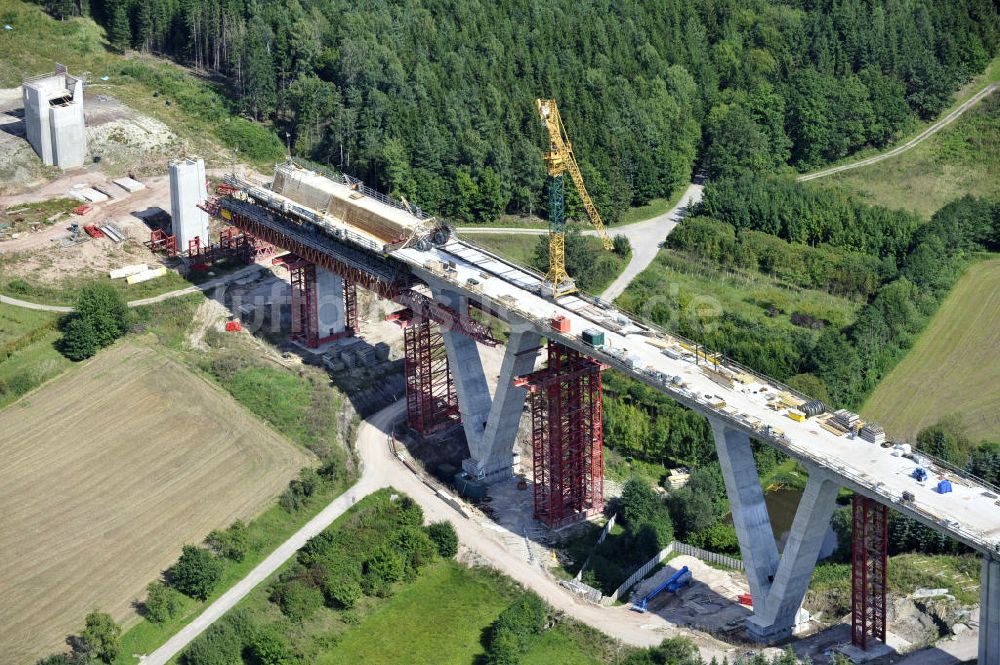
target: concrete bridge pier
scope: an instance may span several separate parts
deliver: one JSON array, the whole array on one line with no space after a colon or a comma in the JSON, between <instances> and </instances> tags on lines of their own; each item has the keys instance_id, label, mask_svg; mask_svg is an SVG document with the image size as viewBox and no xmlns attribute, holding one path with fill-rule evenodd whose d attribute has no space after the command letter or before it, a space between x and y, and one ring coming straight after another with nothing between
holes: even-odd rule
<instances>
[{"instance_id":1,"label":"concrete bridge pier","mask_svg":"<svg viewBox=\"0 0 1000 665\"><path fill-rule=\"evenodd\" d=\"M442 328L442 334L448 357L470 455L463 463L463 470L471 476L490 482L505 480L513 475L513 447L527 392L525 388L512 385L516 376L528 373L533 369L540 337L527 325L519 325L513 321L511 336L505 351L495 394L491 397L477 343L463 334ZM459 312L466 312L466 303L460 294L435 286L432 290L436 300Z\"/></svg>"},{"instance_id":2,"label":"concrete bridge pier","mask_svg":"<svg viewBox=\"0 0 1000 665\"><path fill-rule=\"evenodd\" d=\"M981 583L981 602L980 607L978 663L983 664L1000 663L1000 560L984 554L982 566Z\"/></svg>"},{"instance_id":3,"label":"concrete bridge pier","mask_svg":"<svg viewBox=\"0 0 1000 665\"><path fill-rule=\"evenodd\" d=\"M346 332L346 319L344 293L344 281L340 276L321 267L316 265L316 303L318 332L321 338L337 335Z\"/></svg>"},{"instance_id":4,"label":"concrete bridge pier","mask_svg":"<svg viewBox=\"0 0 1000 665\"><path fill-rule=\"evenodd\" d=\"M471 458L463 465L468 473L491 480L504 480L512 475L513 449L527 394L526 388L514 385L515 378L533 371L540 340L539 334L529 329L522 332L512 331L504 355L480 451L474 452L470 448Z\"/></svg>"},{"instance_id":5,"label":"concrete bridge pier","mask_svg":"<svg viewBox=\"0 0 1000 665\"><path fill-rule=\"evenodd\" d=\"M710 419L720 462L753 601L754 614L747 622L748 633L760 642L775 642L791 636L800 617L800 608L834 510L839 486L831 475L818 468L809 468L809 480L796 512L783 555L779 557L748 434L731 428L721 421Z\"/></svg>"}]
</instances>

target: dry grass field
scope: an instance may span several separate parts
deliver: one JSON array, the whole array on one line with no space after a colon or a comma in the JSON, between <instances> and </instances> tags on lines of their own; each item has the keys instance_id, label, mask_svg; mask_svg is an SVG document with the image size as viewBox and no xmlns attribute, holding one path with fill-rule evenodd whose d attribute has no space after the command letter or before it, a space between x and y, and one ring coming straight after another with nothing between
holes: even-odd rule
<instances>
[{"instance_id":1,"label":"dry grass field","mask_svg":"<svg viewBox=\"0 0 1000 665\"><path fill-rule=\"evenodd\" d=\"M951 414L958 414L967 426L969 436L975 441L982 439L1000 440L1000 363L996 360L1000 349L1000 259L993 259L972 266L957 284L911 350L878 387L863 409L864 415L881 424L891 436L901 437L912 441L920 430Z\"/></svg>"},{"instance_id":2,"label":"dry grass field","mask_svg":"<svg viewBox=\"0 0 1000 665\"><path fill-rule=\"evenodd\" d=\"M0 412L0 658L2 662L26 663L61 647L67 634L80 630L85 614L96 607L110 612L120 621L135 617L130 603L142 596L146 585L177 559L182 544L200 542L211 530L258 514L312 456L262 424L229 396L164 355L144 346L120 344Z\"/></svg>"}]
</instances>

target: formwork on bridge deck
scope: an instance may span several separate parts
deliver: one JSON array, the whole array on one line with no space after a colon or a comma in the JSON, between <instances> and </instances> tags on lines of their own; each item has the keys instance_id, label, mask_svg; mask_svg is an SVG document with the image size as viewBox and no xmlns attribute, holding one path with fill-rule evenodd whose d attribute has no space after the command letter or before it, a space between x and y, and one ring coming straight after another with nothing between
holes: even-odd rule
<instances>
[{"instance_id":1,"label":"formwork on bridge deck","mask_svg":"<svg viewBox=\"0 0 1000 665\"><path fill-rule=\"evenodd\" d=\"M404 368L406 384L407 422L410 428L425 436L438 432L461 422L455 388L443 339L437 325L429 321L417 322L410 321L404 329L404 347L405 357Z\"/></svg>"},{"instance_id":2,"label":"formwork on bridge deck","mask_svg":"<svg viewBox=\"0 0 1000 665\"><path fill-rule=\"evenodd\" d=\"M603 453L601 364L577 351L550 340L547 348L548 366L517 381L529 390L532 421L532 456L534 479L534 517L554 529L603 510Z\"/></svg>"},{"instance_id":3,"label":"formwork on bridge deck","mask_svg":"<svg viewBox=\"0 0 1000 665\"><path fill-rule=\"evenodd\" d=\"M852 500L852 644L866 650L869 639L874 638L884 642L886 637L887 585L888 508L874 500L855 494Z\"/></svg>"}]
</instances>

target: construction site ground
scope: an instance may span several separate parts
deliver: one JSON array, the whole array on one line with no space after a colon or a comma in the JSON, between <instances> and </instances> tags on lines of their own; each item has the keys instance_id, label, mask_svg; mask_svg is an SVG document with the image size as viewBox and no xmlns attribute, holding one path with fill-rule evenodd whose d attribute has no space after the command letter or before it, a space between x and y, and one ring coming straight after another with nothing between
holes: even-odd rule
<instances>
[{"instance_id":1,"label":"construction site ground","mask_svg":"<svg viewBox=\"0 0 1000 665\"><path fill-rule=\"evenodd\" d=\"M168 159L183 153L183 144L171 130L161 122L132 109L110 96L88 90L84 96L84 111L88 149L87 160L84 167L75 170L77 177L94 172L116 176L131 172L141 176L165 173ZM21 87L0 89L0 194L9 195L36 189L59 172L55 169L44 166L25 138L22 95Z\"/></svg>"},{"instance_id":2,"label":"construction site ground","mask_svg":"<svg viewBox=\"0 0 1000 665\"><path fill-rule=\"evenodd\" d=\"M140 342L122 342L0 412L0 454L6 462L0 470L0 505L5 506L4 527L0 531L0 585L4 590L4 602L0 604L0 646L8 662L31 662L41 654L61 648L65 636L79 629L81 618L96 606L129 623L138 620L131 603L176 559L183 544L200 542L211 529L227 527L236 518L248 519L264 508L313 457L250 415L228 395L167 356Z\"/></svg>"},{"instance_id":3,"label":"construction site ground","mask_svg":"<svg viewBox=\"0 0 1000 665\"><path fill-rule=\"evenodd\" d=\"M146 188L132 194L111 183L109 177L95 172L83 177L72 175L63 176L49 184L49 196L34 201L66 197L68 191L79 185L98 186L115 194L116 198L93 205L93 210L82 216L66 212L52 222L39 225L32 231L21 231L15 239L0 240L0 256L5 276L25 279L30 283L47 286L68 286L79 281L107 275L107 270L134 263L161 264L165 258L149 251L143 244L149 237L151 228L143 219L155 214L166 213L170 208L169 181L166 175L143 179ZM83 234L84 242L70 246L62 240L70 236L69 225L75 223L81 226L113 222L130 237L118 245L107 238L92 238ZM18 210L31 201L24 201L22 196L0 196L0 222L16 223Z\"/></svg>"}]
</instances>

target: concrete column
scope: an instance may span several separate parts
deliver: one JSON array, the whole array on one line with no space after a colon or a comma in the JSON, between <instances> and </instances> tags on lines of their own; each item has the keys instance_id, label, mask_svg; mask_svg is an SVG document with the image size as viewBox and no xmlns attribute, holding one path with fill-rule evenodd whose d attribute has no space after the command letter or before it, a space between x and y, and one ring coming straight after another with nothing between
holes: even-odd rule
<instances>
[{"instance_id":1,"label":"concrete column","mask_svg":"<svg viewBox=\"0 0 1000 665\"><path fill-rule=\"evenodd\" d=\"M797 509L788 538L766 600L762 608L757 608L756 598L754 615L747 622L748 631L761 642L771 642L791 636L796 623L796 617L805 594L835 507L839 486L830 475L818 468L810 468L808 482Z\"/></svg>"},{"instance_id":2,"label":"concrete column","mask_svg":"<svg viewBox=\"0 0 1000 665\"><path fill-rule=\"evenodd\" d=\"M45 165L53 165L50 124L49 117L49 106L47 97L40 86L25 84L23 90L24 119L26 136L28 141Z\"/></svg>"},{"instance_id":3,"label":"concrete column","mask_svg":"<svg viewBox=\"0 0 1000 665\"><path fill-rule=\"evenodd\" d=\"M735 527L756 613L765 606L774 576L778 566L778 552L751 447L749 436L744 432L730 428L720 421L709 418L729 499Z\"/></svg>"},{"instance_id":4,"label":"concrete column","mask_svg":"<svg viewBox=\"0 0 1000 665\"><path fill-rule=\"evenodd\" d=\"M197 206L208 198L205 176L204 161L199 158L188 158L171 162L169 166L171 202L172 232L176 239L176 245L179 252L188 252L189 242L198 236L203 246L210 243L208 214Z\"/></svg>"},{"instance_id":5,"label":"concrete column","mask_svg":"<svg viewBox=\"0 0 1000 665\"><path fill-rule=\"evenodd\" d=\"M978 662L982 664L1000 663L1000 562L987 555L983 557L981 581L981 598L979 624L979 639Z\"/></svg>"},{"instance_id":6,"label":"concrete column","mask_svg":"<svg viewBox=\"0 0 1000 665\"><path fill-rule=\"evenodd\" d=\"M485 431L491 408L491 398L477 343L463 334L446 329L442 326L442 334L455 387L464 429L471 457L478 460L485 459L483 444ZM439 285L432 285L433 296L436 301L449 307L461 314L465 311L466 303L463 295Z\"/></svg>"},{"instance_id":7,"label":"concrete column","mask_svg":"<svg viewBox=\"0 0 1000 665\"><path fill-rule=\"evenodd\" d=\"M63 170L82 166L85 160L87 147L83 109L83 81L74 79L71 83L67 80L67 87L72 86L71 91L73 102L66 106L55 106L50 108L50 118L52 159L55 165Z\"/></svg>"},{"instance_id":8,"label":"concrete column","mask_svg":"<svg viewBox=\"0 0 1000 665\"><path fill-rule=\"evenodd\" d=\"M316 273L316 299L318 330L318 337L322 339L338 333L344 332L346 323L343 281L341 277L317 265L315 269Z\"/></svg>"},{"instance_id":9,"label":"concrete column","mask_svg":"<svg viewBox=\"0 0 1000 665\"><path fill-rule=\"evenodd\" d=\"M523 331L512 331L504 356L480 451L476 453L470 448L471 457L463 465L468 473L491 480L502 480L511 477L513 447L527 393L526 388L514 386L514 379L533 370L540 338L537 332L527 329Z\"/></svg>"}]
</instances>

